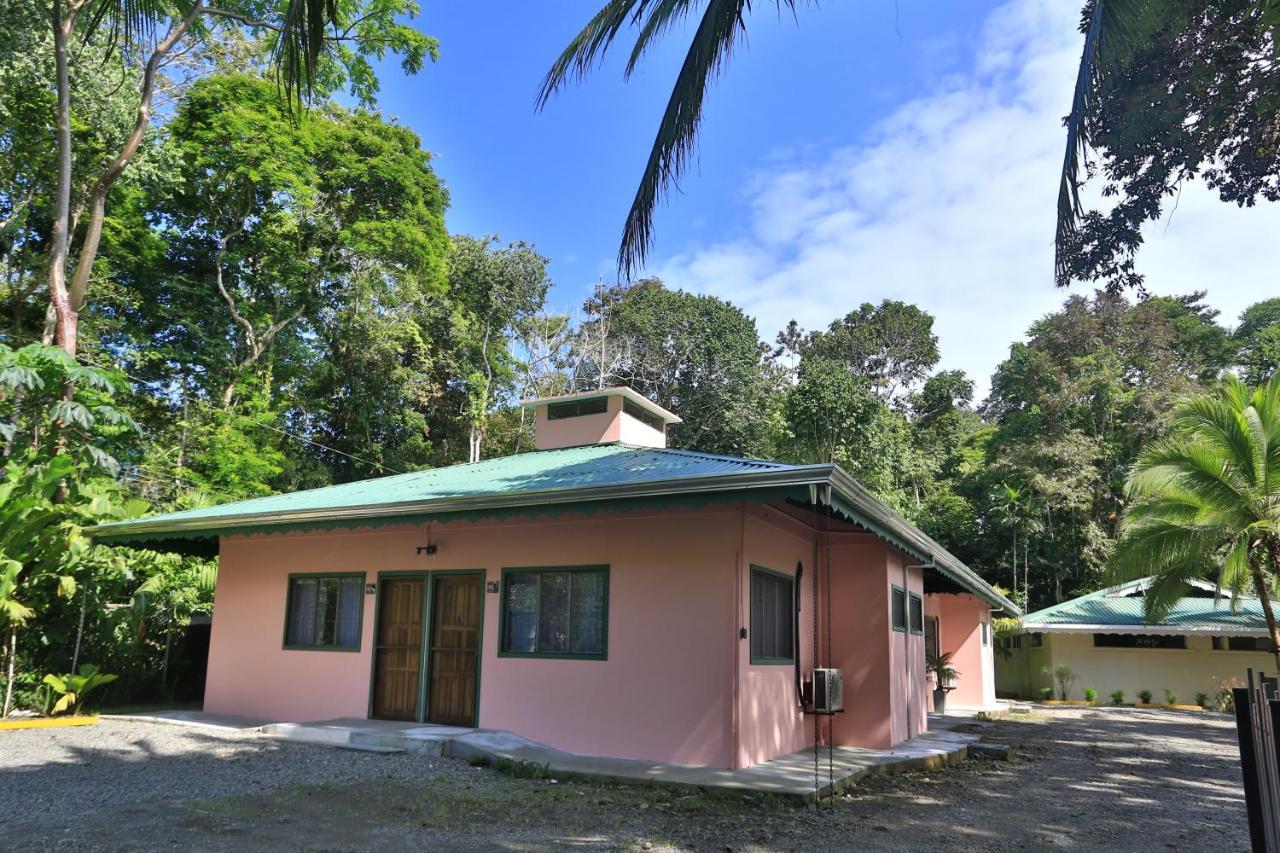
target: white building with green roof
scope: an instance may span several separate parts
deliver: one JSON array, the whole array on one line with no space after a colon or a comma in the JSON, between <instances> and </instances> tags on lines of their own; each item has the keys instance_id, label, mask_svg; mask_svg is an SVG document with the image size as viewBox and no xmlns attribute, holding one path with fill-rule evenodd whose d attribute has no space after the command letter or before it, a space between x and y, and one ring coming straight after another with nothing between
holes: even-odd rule
<instances>
[{"instance_id":1,"label":"white building with green roof","mask_svg":"<svg viewBox=\"0 0 1280 853\"><path fill-rule=\"evenodd\" d=\"M1021 633L999 638L996 657L996 685L1000 696L1040 699L1042 689L1052 686L1049 671L1064 664L1076 675L1072 699L1082 699L1084 686L1093 686L1104 701L1115 691L1123 691L1126 702L1137 702L1141 691L1150 691L1154 703L1166 702L1166 689L1182 703L1193 703L1198 694L1213 695L1227 679L1242 677L1246 669L1271 672L1276 666L1259 600L1247 597L1234 601L1218 594L1214 583L1193 581L1188 592L1160 622L1148 622L1144 615L1144 596L1153 579L1149 577L1074 598L1024 616Z\"/></svg>"}]
</instances>

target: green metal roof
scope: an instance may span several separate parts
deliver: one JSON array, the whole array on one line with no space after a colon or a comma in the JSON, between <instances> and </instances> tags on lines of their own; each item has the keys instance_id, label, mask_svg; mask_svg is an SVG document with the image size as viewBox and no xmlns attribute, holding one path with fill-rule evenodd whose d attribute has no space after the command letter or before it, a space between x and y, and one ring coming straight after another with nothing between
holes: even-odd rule
<instances>
[{"instance_id":1,"label":"green metal roof","mask_svg":"<svg viewBox=\"0 0 1280 853\"><path fill-rule=\"evenodd\" d=\"M1029 614L1023 620L1024 631L1058 633L1241 634L1267 633L1265 620L1258 598L1242 597L1233 605L1228 598L1184 596L1172 609L1168 616L1156 624L1147 622L1144 616L1142 592L1153 579L1146 578L1087 594ZM1197 583L1193 587L1202 593L1214 591L1213 584Z\"/></svg>"},{"instance_id":2,"label":"green metal roof","mask_svg":"<svg viewBox=\"0 0 1280 853\"><path fill-rule=\"evenodd\" d=\"M88 531L97 542L127 544L180 540L211 540L230 535L504 516L510 514L576 512L671 504L692 505L735 500L823 502L1012 616L1019 610L964 564L852 480L844 471L831 464L797 465L685 451L614 444L599 444L541 451L380 478L101 525Z\"/></svg>"}]
</instances>

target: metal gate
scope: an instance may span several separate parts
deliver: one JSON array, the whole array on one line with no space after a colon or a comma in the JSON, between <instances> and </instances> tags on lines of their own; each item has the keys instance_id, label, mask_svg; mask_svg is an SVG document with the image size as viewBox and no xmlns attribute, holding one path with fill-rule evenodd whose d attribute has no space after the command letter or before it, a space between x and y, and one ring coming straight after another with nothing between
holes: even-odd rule
<instances>
[{"instance_id":1,"label":"metal gate","mask_svg":"<svg viewBox=\"0 0 1280 853\"><path fill-rule=\"evenodd\" d=\"M1247 686L1233 689L1233 694L1252 848L1255 853L1280 853L1280 742L1276 738L1280 731L1280 698L1277 694L1277 679L1263 677L1260 673L1255 680L1253 669L1248 669Z\"/></svg>"}]
</instances>

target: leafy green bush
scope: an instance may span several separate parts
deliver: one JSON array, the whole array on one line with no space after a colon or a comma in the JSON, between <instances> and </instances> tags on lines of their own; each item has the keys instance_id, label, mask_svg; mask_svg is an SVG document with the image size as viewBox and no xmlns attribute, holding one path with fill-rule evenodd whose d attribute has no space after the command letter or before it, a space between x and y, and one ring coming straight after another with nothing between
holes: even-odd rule
<instances>
[{"instance_id":1,"label":"leafy green bush","mask_svg":"<svg viewBox=\"0 0 1280 853\"><path fill-rule=\"evenodd\" d=\"M1053 688L1048 686L1040 688L1040 694L1042 699L1047 701L1053 698Z\"/></svg>"},{"instance_id":2,"label":"leafy green bush","mask_svg":"<svg viewBox=\"0 0 1280 853\"><path fill-rule=\"evenodd\" d=\"M100 668L94 664L85 664L81 666L78 674L57 675L49 674L44 677L43 683L49 687L60 697L51 709L51 713L57 714L71 709L74 715L80 715L88 694L98 687L116 680L118 675L100 673Z\"/></svg>"},{"instance_id":3,"label":"leafy green bush","mask_svg":"<svg viewBox=\"0 0 1280 853\"><path fill-rule=\"evenodd\" d=\"M1178 697L1172 691L1165 687L1164 692L1165 704L1172 705L1178 705Z\"/></svg>"},{"instance_id":4,"label":"leafy green bush","mask_svg":"<svg viewBox=\"0 0 1280 853\"><path fill-rule=\"evenodd\" d=\"M1114 706L1124 705L1125 695L1123 690L1116 690L1111 693L1111 701Z\"/></svg>"},{"instance_id":5,"label":"leafy green bush","mask_svg":"<svg viewBox=\"0 0 1280 853\"><path fill-rule=\"evenodd\" d=\"M1091 685L1085 685L1083 689L1083 694L1086 701L1092 703L1096 701L1098 694L1096 689Z\"/></svg>"},{"instance_id":6,"label":"leafy green bush","mask_svg":"<svg viewBox=\"0 0 1280 853\"><path fill-rule=\"evenodd\" d=\"M1203 692L1197 692L1195 695L1195 703L1200 707L1204 709L1209 709L1209 697L1207 693Z\"/></svg>"},{"instance_id":7,"label":"leafy green bush","mask_svg":"<svg viewBox=\"0 0 1280 853\"><path fill-rule=\"evenodd\" d=\"M1151 704L1152 694L1150 690L1143 689L1138 692L1139 699L1142 704Z\"/></svg>"}]
</instances>

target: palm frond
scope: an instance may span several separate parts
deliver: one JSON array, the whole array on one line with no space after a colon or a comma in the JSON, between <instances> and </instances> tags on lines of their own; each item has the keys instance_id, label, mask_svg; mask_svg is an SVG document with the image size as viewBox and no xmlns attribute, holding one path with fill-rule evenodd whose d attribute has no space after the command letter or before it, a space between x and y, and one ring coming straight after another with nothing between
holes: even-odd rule
<instances>
[{"instance_id":1,"label":"palm frond","mask_svg":"<svg viewBox=\"0 0 1280 853\"><path fill-rule=\"evenodd\" d=\"M83 10L88 24L83 29L83 37L87 40L105 26L111 48L129 49L135 45L153 40L160 20L167 18L174 6L166 0L92 0ZM188 0L181 4L183 13L190 4Z\"/></svg>"},{"instance_id":2,"label":"palm frond","mask_svg":"<svg viewBox=\"0 0 1280 853\"><path fill-rule=\"evenodd\" d=\"M600 61L622 27L630 20L634 24L652 0L609 0L570 42L554 63L541 84L536 102L539 109L543 108L552 96L571 79L580 79Z\"/></svg>"},{"instance_id":3,"label":"palm frond","mask_svg":"<svg viewBox=\"0 0 1280 853\"><path fill-rule=\"evenodd\" d=\"M625 69L625 76L629 78L637 66L639 61L653 43L671 27L677 20L688 13L697 0L658 0L657 4L647 17L637 37Z\"/></svg>"},{"instance_id":4,"label":"palm frond","mask_svg":"<svg viewBox=\"0 0 1280 853\"><path fill-rule=\"evenodd\" d=\"M653 241L653 216L657 203L672 183L680 177L691 153L702 114L702 106L708 83L720 70L730 54L738 36L745 31L742 16L749 0L710 0L692 40L658 129L653 146L625 223L618 258L618 267L621 275L628 278L643 265Z\"/></svg>"},{"instance_id":5,"label":"palm frond","mask_svg":"<svg viewBox=\"0 0 1280 853\"><path fill-rule=\"evenodd\" d=\"M1159 0L1095 0L1086 8L1082 28L1085 38L1072 99L1071 110L1065 121L1067 136L1058 197L1055 248L1055 278L1059 287L1070 284L1070 266L1066 256L1067 249L1077 233L1079 220L1084 213L1080 195L1082 164L1090 148L1094 132L1094 108L1100 90L1120 61L1133 47L1141 42L1141 35L1151 23L1153 8L1165 5Z\"/></svg>"},{"instance_id":6,"label":"palm frond","mask_svg":"<svg viewBox=\"0 0 1280 853\"><path fill-rule=\"evenodd\" d=\"M1155 575L1145 591L1143 603L1144 619L1150 623L1160 622L1166 617L1181 598L1185 596L1189 587L1188 580L1198 576L1194 566L1187 565L1180 571L1168 571Z\"/></svg>"},{"instance_id":7,"label":"palm frond","mask_svg":"<svg viewBox=\"0 0 1280 853\"><path fill-rule=\"evenodd\" d=\"M325 28L340 16L336 0L288 0L274 50L273 61L278 79L290 103L310 96L314 88L315 72L325 45Z\"/></svg>"}]
</instances>

